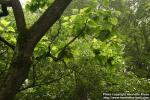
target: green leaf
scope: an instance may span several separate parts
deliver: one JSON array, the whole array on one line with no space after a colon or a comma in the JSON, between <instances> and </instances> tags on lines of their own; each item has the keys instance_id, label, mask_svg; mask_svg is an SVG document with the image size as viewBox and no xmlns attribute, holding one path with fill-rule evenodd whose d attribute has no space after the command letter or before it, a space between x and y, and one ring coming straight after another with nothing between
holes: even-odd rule
<instances>
[{"instance_id":1,"label":"green leaf","mask_svg":"<svg viewBox=\"0 0 150 100\"><path fill-rule=\"evenodd\" d=\"M68 21L69 19L69 17L67 16L65 17L63 17L64 22L65 21Z\"/></svg>"},{"instance_id":2,"label":"green leaf","mask_svg":"<svg viewBox=\"0 0 150 100\"><path fill-rule=\"evenodd\" d=\"M92 8L86 7L82 9L81 8L80 13L88 13L92 10L90 9Z\"/></svg>"},{"instance_id":3,"label":"green leaf","mask_svg":"<svg viewBox=\"0 0 150 100\"><path fill-rule=\"evenodd\" d=\"M4 30L3 27L0 26L0 31L3 31Z\"/></svg>"},{"instance_id":4,"label":"green leaf","mask_svg":"<svg viewBox=\"0 0 150 100\"><path fill-rule=\"evenodd\" d=\"M72 9L72 13L74 14L78 14L79 10L77 9Z\"/></svg>"},{"instance_id":5,"label":"green leaf","mask_svg":"<svg viewBox=\"0 0 150 100\"><path fill-rule=\"evenodd\" d=\"M109 6L109 0L104 0L103 3L104 6L107 7Z\"/></svg>"},{"instance_id":6,"label":"green leaf","mask_svg":"<svg viewBox=\"0 0 150 100\"><path fill-rule=\"evenodd\" d=\"M119 20L115 17L113 17L112 19L111 17L111 22L113 25L117 25L118 21Z\"/></svg>"},{"instance_id":7,"label":"green leaf","mask_svg":"<svg viewBox=\"0 0 150 100\"><path fill-rule=\"evenodd\" d=\"M7 31L10 32L15 32L15 29L12 27L8 27Z\"/></svg>"},{"instance_id":8,"label":"green leaf","mask_svg":"<svg viewBox=\"0 0 150 100\"><path fill-rule=\"evenodd\" d=\"M11 23L5 20L1 20L0 23L4 26L6 27L7 26Z\"/></svg>"},{"instance_id":9,"label":"green leaf","mask_svg":"<svg viewBox=\"0 0 150 100\"><path fill-rule=\"evenodd\" d=\"M58 50L57 46L54 46L50 49L53 51L57 51Z\"/></svg>"}]
</instances>

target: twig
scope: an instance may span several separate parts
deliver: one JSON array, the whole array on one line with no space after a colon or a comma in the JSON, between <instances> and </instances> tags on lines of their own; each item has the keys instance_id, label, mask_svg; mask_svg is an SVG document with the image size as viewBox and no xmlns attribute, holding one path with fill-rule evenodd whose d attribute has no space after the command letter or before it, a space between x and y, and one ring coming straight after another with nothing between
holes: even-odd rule
<instances>
[{"instance_id":1,"label":"twig","mask_svg":"<svg viewBox=\"0 0 150 100\"><path fill-rule=\"evenodd\" d=\"M59 27L56 35L53 36L51 40L51 44L54 42L59 35L60 33L61 35L61 27L62 29L61 24L61 20L59 20Z\"/></svg>"},{"instance_id":2,"label":"twig","mask_svg":"<svg viewBox=\"0 0 150 100\"><path fill-rule=\"evenodd\" d=\"M51 57L53 60L54 61L56 62L62 59L63 58L62 54L63 56L63 53L69 45L75 41L81 34L83 34L86 28L88 20L86 20L86 21L83 28L81 30L75 37L62 48L59 50L61 50L58 56L59 57L56 57L52 54L51 54L50 50L51 52L51 48L49 45L48 50L49 51L45 53L38 57L35 58L38 60L39 60L45 57Z\"/></svg>"},{"instance_id":3,"label":"twig","mask_svg":"<svg viewBox=\"0 0 150 100\"><path fill-rule=\"evenodd\" d=\"M38 87L43 85L47 85L58 81L65 77L69 76L72 72L71 72L68 74L63 76L62 74L62 77L55 79L52 80L47 82L36 84L32 84L26 87L19 90L19 92L26 90L30 88Z\"/></svg>"},{"instance_id":4,"label":"twig","mask_svg":"<svg viewBox=\"0 0 150 100\"><path fill-rule=\"evenodd\" d=\"M14 48L16 47L7 41L2 37L0 37L0 41L7 45L9 47L13 50L16 49Z\"/></svg>"},{"instance_id":5,"label":"twig","mask_svg":"<svg viewBox=\"0 0 150 100\"><path fill-rule=\"evenodd\" d=\"M47 54L47 57L50 57L56 62L62 59L63 55L62 57L64 51L65 51L68 46L72 43L82 34L83 34L86 28L88 20L86 20L86 22L84 26L80 32L78 33L80 34L78 34L69 42L62 48L61 49L61 50L58 57L53 56L50 52L50 48L49 46L49 50Z\"/></svg>"}]
</instances>

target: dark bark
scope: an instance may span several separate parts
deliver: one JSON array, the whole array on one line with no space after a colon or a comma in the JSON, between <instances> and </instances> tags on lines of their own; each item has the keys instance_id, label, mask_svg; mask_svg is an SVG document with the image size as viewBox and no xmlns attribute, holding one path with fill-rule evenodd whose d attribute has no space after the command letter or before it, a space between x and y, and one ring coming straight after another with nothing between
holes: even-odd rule
<instances>
[{"instance_id":1,"label":"dark bark","mask_svg":"<svg viewBox=\"0 0 150 100\"><path fill-rule=\"evenodd\" d=\"M0 4L5 3L5 2L12 6L16 22L16 25L19 33L16 46L15 47L14 53L9 69L6 77L2 83L0 87L0 100L14 100L17 93L18 93L21 86L24 81L28 76L29 71L32 64L32 56L34 48L36 45L45 34L48 30L60 17L65 9L69 4L72 0L55 0L54 2L45 12L35 24L28 30L26 29L26 25L24 16L22 8L20 3L19 0L12 0L8 2L4 0L0 0Z\"/></svg>"},{"instance_id":2,"label":"dark bark","mask_svg":"<svg viewBox=\"0 0 150 100\"><path fill-rule=\"evenodd\" d=\"M33 44L34 47L37 43L47 31L61 16L66 8L72 0L55 0L53 4L49 7L48 8L44 13L33 25L29 30L30 33L32 33L31 40Z\"/></svg>"},{"instance_id":3,"label":"dark bark","mask_svg":"<svg viewBox=\"0 0 150 100\"><path fill-rule=\"evenodd\" d=\"M3 83L0 93L0 100L14 100L15 96L17 93L22 84L27 77L29 70L30 67L32 63L31 58L32 57L23 57L20 55L18 56L14 55L14 57L12 61L11 66L7 75L8 75L5 81L5 83Z\"/></svg>"},{"instance_id":4,"label":"dark bark","mask_svg":"<svg viewBox=\"0 0 150 100\"><path fill-rule=\"evenodd\" d=\"M1 100L14 100L15 96L20 88L25 79L27 78L29 70L32 64L32 56L33 48L30 48L30 44L28 40L28 38L26 38L22 35L19 35L18 38L16 47L14 53L9 69L6 77L4 80L5 81L1 84L0 99Z\"/></svg>"},{"instance_id":5,"label":"dark bark","mask_svg":"<svg viewBox=\"0 0 150 100\"><path fill-rule=\"evenodd\" d=\"M26 25L24 15L22 8L22 7L19 0L11 0L11 3L14 15L16 22L17 29L20 33L24 33L24 32L26 29Z\"/></svg>"}]
</instances>

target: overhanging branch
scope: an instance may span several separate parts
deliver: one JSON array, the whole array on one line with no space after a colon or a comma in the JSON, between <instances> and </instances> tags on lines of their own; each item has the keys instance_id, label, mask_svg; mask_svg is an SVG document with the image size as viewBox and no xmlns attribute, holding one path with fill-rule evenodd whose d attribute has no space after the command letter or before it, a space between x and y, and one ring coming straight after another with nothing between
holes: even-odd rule
<instances>
[{"instance_id":1,"label":"overhanging branch","mask_svg":"<svg viewBox=\"0 0 150 100\"><path fill-rule=\"evenodd\" d=\"M70 3L72 0L55 0L54 2L43 14L33 25L29 30L30 33L32 33L31 40L34 46L36 45L38 41L42 38L51 26L60 18L64 11Z\"/></svg>"},{"instance_id":2,"label":"overhanging branch","mask_svg":"<svg viewBox=\"0 0 150 100\"><path fill-rule=\"evenodd\" d=\"M48 52L46 52L42 55L38 57L35 58L38 60L39 60L46 57L51 57L53 60L54 61L56 62L62 59L63 58L62 54L63 56L63 53L70 44L71 44L79 37L83 34L84 34L84 32L86 28L88 20L85 21L87 22L85 22L83 27L79 33L70 41L62 48L61 49L60 53L59 53L58 57L56 57L52 54L51 54L50 50L51 52L51 48L49 45L48 50Z\"/></svg>"},{"instance_id":3,"label":"overhanging branch","mask_svg":"<svg viewBox=\"0 0 150 100\"><path fill-rule=\"evenodd\" d=\"M71 44L79 37L83 34L84 34L84 32L86 28L88 20L87 19L83 27L79 33L70 41L62 48L58 56L58 57L53 56L50 52L50 48L49 46L49 50L47 54L47 57L50 57L56 62L62 59L63 58L62 54L63 56L63 53L70 44Z\"/></svg>"}]
</instances>

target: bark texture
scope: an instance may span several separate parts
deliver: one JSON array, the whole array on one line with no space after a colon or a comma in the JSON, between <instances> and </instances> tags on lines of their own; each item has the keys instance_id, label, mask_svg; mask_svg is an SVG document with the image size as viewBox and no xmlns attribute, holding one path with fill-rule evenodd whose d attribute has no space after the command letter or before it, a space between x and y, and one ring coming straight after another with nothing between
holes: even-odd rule
<instances>
[{"instance_id":1,"label":"bark texture","mask_svg":"<svg viewBox=\"0 0 150 100\"><path fill-rule=\"evenodd\" d=\"M36 45L45 34L48 30L61 16L63 12L72 0L55 0L54 2L35 23L30 29L26 29L26 25L23 11L20 3L19 0L9 0L11 1L5 0L0 0L0 4L5 4L7 3L10 7L10 4L13 10L16 22L16 25L19 33L16 46L14 52L14 53L9 69L6 77L2 83L2 84L0 87L0 100L14 100L16 95L18 92L18 91L22 85L22 84L28 76L29 71L32 64L32 58L34 49Z\"/></svg>"}]
</instances>

